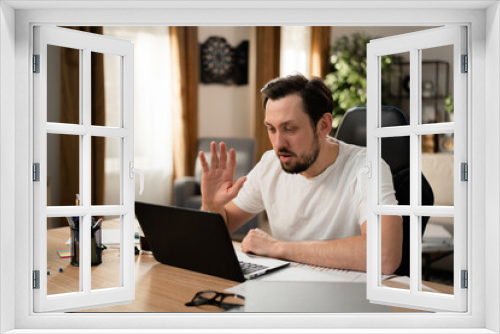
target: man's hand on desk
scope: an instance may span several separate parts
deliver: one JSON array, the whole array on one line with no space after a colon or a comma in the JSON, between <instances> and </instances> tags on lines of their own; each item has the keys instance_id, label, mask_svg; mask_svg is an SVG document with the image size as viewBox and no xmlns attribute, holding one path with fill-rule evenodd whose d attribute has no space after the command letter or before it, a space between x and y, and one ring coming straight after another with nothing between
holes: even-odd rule
<instances>
[{"instance_id":1,"label":"man's hand on desk","mask_svg":"<svg viewBox=\"0 0 500 334\"><path fill-rule=\"evenodd\" d=\"M360 271L366 271L366 258L367 250L366 245L367 229L366 220L361 227L361 235L330 240L292 241L284 241L276 239L259 229L251 230L243 240L241 248L243 252L251 252L257 255L265 256L330 268L339 268ZM382 216L382 274L387 275L393 274L401 263L402 243L402 222L400 216Z\"/></svg>"},{"instance_id":2,"label":"man's hand on desk","mask_svg":"<svg viewBox=\"0 0 500 334\"><path fill-rule=\"evenodd\" d=\"M283 242L271 236L265 232L259 229L251 229L248 233L243 240L241 246L242 251L246 253L253 253L257 255L277 258L281 258L280 253L281 253L279 248L282 243Z\"/></svg>"},{"instance_id":3,"label":"man's hand on desk","mask_svg":"<svg viewBox=\"0 0 500 334\"><path fill-rule=\"evenodd\" d=\"M357 236L343 239L319 241L283 241L275 238L260 229L253 229L246 235L241 244L241 250L246 253L252 253L257 255L276 258L313 265L331 268L338 268L355 270L360 271L366 271L366 236Z\"/></svg>"},{"instance_id":4,"label":"man's hand on desk","mask_svg":"<svg viewBox=\"0 0 500 334\"><path fill-rule=\"evenodd\" d=\"M251 229L241 243L241 250L246 253L252 253L256 255L276 258L313 265L331 268L336 268L351 269L359 271L366 271L366 265L365 261L359 261L366 252L366 236L358 236L336 240L318 241L285 241L274 238L265 232L259 229ZM341 254L341 256L330 256L333 254ZM359 251L353 251L354 248Z\"/></svg>"}]
</instances>

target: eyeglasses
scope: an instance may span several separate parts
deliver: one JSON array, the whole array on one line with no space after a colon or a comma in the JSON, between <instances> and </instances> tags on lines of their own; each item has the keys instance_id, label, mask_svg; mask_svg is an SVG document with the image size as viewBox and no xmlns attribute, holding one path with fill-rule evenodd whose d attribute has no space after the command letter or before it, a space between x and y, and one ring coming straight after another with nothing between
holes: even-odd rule
<instances>
[{"instance_id":1,"label":"eyeglasses","mask_svg":"<svg viewBox=\"0 0 500 334\"><path fill-rule=\"evenodd\" d=\"M191 301L185 304L187 306L199 306L207 304L214 305L223 308L225 311L233 307L244 306L244 297L240 295L236 294L230 294L222 293L214 291L200 291L195 295Z\"/></svg>"}]
</instances>

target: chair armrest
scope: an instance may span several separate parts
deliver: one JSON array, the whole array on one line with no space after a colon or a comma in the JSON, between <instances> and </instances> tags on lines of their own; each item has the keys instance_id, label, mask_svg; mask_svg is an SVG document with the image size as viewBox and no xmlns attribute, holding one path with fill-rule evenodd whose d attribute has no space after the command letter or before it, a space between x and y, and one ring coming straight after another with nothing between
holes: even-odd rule
<instances>
[{"instance_id":1,"label":"chair armrest","mask_svg":"<svg viewBox=\"0 0 500 334\"><path fill-rule=\"evenodd\" d=\"M176 206L185 207L185 203L187 198L191 196L200 195L200 187L199 183L195 177L189 176L185 177L180 177L174 180L174 205Z\"/></svg>"}]
</instances>

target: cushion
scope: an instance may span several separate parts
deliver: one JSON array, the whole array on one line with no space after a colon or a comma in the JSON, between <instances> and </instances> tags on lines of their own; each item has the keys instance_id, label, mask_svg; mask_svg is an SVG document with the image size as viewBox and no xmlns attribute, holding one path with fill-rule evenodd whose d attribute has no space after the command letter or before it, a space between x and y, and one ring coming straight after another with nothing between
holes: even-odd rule
<instances>
[{"instance_id":1,"label":"cushion","mask_svg":"<svg viewBox=\"0 0 500 334\"><path fill-rule=\"evenodd\" d=\"M454 172L454 168L453 163L454 155L449 153L422 153L422 173L425 175L433 190L435 201L435 205L440 206L454 206L454 186L453 182Z\"/></svg>"}]
</instances>

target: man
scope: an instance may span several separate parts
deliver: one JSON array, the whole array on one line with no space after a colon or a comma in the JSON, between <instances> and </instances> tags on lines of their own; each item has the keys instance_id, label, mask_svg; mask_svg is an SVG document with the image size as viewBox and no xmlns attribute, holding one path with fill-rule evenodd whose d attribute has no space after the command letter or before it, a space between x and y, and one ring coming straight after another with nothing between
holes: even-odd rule
<instances>
[{"instance_id":1,"label":"man","mask_svg":"<svg viewBox=\"0 0 500 334\"><path fill-rule=\"evenodd\" d=\"M331 129L333 104L330 91L319 78L309 80L300 74L272 80L261 91L264 97L265 123L273 149L262 156L261 160L248 175L232 183L236 164L236 152L231 148L228 160L226 144L219 143L220 157L215 142L211 143L211 166L202 152L199 153L202 169L202 210L221 213L231 233L261 211L266 209L273 237L259 229L251 230L243 240L241 246L243 251L261 255L321 266L366 271L366 176L357 172L366 165L366 149L344 143L328 136ZM402 248L402 222L400 216L381 216L382 245L382 274L392 274L400 265ZM380 196L381 204L396 205L391 173L387 164L383 163Z\"/></svg>"}]
</instances>

